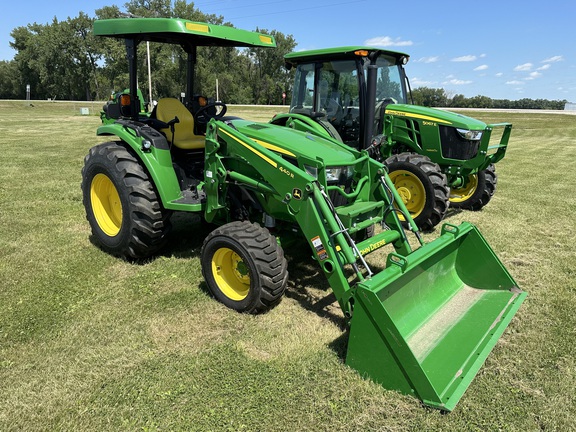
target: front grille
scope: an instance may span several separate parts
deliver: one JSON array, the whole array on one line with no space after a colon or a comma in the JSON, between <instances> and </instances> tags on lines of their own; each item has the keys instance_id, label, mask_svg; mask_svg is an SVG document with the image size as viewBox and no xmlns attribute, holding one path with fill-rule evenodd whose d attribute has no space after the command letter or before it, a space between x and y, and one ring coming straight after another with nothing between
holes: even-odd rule
<instances>
[{"instance_id":1,"label":"front grille","mask_svg":"<svg viewBox=\"0 0 576 432\"><path fill-rule=\"evenodd\" d=\"M454 127L440 126L440 136L442 152L444 158L460 160L466 160L473 159L478 153L480 141L472 141L464 139L457 131Z\"/></svg>"}]
</instances>

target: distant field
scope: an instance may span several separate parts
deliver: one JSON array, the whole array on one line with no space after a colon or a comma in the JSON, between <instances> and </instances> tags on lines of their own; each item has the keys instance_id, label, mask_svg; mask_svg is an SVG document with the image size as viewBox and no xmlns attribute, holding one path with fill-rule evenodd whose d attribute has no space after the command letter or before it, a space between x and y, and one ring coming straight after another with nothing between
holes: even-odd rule
<instances>
[{"instance_id":1,"label":"distant field","mask_svg":"<svg viewBox=\"0 0 576 432\"><path fill-rule=\"evenodd\" d=\"M523 290L530 295L452 414L446 415L366 380L344 364L346 337L343 318L325 282L308 256L289 256L290 281L285 299L269 313L254 317L233 312L210 298L201 277L199 254L205 231L194 216L176 215L170 244L158 257L137 265L108 256L92 244L81 200L80 171L88 149L104 139L95 136L101 103L0 101L0 400L0 431L74 430L313 431L496 431L573 430L576 416L576 253L576 224L573 219L576 208L576 118L570 115L523 112L463 111L487 122L511 121L514 125L507 157L497 165L498 187L494 199L479 213L450 210L446 221L457 224L465 220L475 223ZM281 108L231 106L228 114L267 122ZM90 115L80 115L80 108L89 108ZM424 236L431 241L438 231Z\"/></svg>"}]
</instances>

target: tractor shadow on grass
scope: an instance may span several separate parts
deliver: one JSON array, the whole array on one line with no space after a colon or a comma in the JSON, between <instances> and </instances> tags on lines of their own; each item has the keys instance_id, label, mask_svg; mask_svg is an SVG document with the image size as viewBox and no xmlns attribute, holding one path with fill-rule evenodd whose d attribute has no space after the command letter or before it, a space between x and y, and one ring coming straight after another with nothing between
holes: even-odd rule
<instances>
[{"instance_id":1,"label":"tractor shadow on grass","mask_svg":"<svg viewBox=\"0 0 576 432\"><path fill-rule=\"evenodd\" d=\"M344 331L348 328L347 321L337 301L328 281L317 263L312 257L308 245L303 242L294 242L296 243L284 247L286 256L288 260L289 279L285 295L289 298L298 301L303 308L331 321ZM370 263L372 270L376 273L384 269L378 264ZM350 268L350 272L349 277L353 274Z\"/></svg>"},{"instance_id":2,"label":"tractor shadow on grass","mask_svg":"<svg viewBox=\"0 0 576 432\"><path fill-rule=\"evenodd\" d=\"M346 319L326 278L307 250L302 254L303 247L308 245L304 244L299 247L292 246L285 249L288 261L289 278L285 296L298 302L302 308L334 323L343 332L329 344L329 348L333 350L343 362L346 358L349 335L348 319ZM383 267L375 263L369 263L374 273L381 271Z\"/></svg>"},{"instance_id":3,"label":"tractor shadow on grass","mask_svg":"<svg viewBox=\"0 0 576 432\"><path fill-rule=\"evenodd\" d=\"M189 259L200 258L201 249L204 240L215 227L201 221L201 217L194 213L180 212L175 212L171 217L172 229L169 235L169 239L165 247L159 252L159 256L183 259Z\"/></svg>"},{"instance_id":4,"label":"tractor shadow on grass","mask_svg":"<svg viewBox=\"0 0 576 432\"><path fill-rule=\"evenodd\" d=\"M303 308L323 318L327 318L335 324L343 331L347 328L346 321L334 295L326 278L318 266L312 259L309 252L302 247L308 245L300 244L285 248L285 254L288 260L288 267L289 277L287 287L285 293L286 297L296 300ZM302 249L307 251L302 254Z\"/></svg>"},{"instance_id":5,"label":"tractor shadow on grass","mask_svg":"<svg viewBox=\"0 0 576 432\"><path fill-rule=\"evenodd\" d=\"M341 360L345 362L349 334L347 321L342 312L326 278L307 252L303 254L301 248L298 254L296 250L287 251L289 278L285 293L285 297L295 300L302 308L334 323L342 331L341 335L329 343L329 348L334 351Z\"/></svg>"},{"instance_id":6,"label":"tractor shadow on grass","mask_svg":"<svg viewBox=\"0 0 576 432\"><path fill-rule=\"evenodd\" d=\"M443 223L451 223L450 219L463 213L465 210L457 208L451 207L449 207L442 221L438 224L437 228L441 228Z\"/></svg>"},{"instance_id":7,"label":"tractor shadow on grass","mask_svg":"<svg viewBox=\"0 0 576 432\"><path fill-rule=\"evenodd\" d=\"M177 212L171 216L172 229L168 235L168 239L165 246L159 251L151 256L143 259L128 259L127 261L133 264L142 265L149 263L160 257L184 259L197 258L199 259L203 241L215 227L202 222L199 216L191 213ZM88 240L95 246L101 248L95 236L91 233Z\"/></svg>"}]
</instances>

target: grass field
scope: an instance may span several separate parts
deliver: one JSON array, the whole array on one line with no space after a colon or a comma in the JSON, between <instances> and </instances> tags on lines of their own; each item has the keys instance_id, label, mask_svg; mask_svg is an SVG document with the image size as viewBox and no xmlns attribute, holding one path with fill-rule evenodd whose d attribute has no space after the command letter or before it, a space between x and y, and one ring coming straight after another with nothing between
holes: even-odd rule
<instances>
[{"instance_id":1,"label":"grass field","mask_svg":"<svg viewBox=\"0 0 576 432\"><path fill-rule=\"evenodd\" d=\"M97 113L99 104L0 102L0 431L79 430L303 431L363 431L462 430L559 431L576 430L576 252L576 224L573 217L576 210L576 116L553 114L479 112L470 114L489 122L512 121L514 127L507 157L497 165L498 187L495 197L481 213L450 211L446 220L454 224L466 220L476 224L522 288L530 295L456 408L450 415L424 407L415 399L392 392L366 380L343 364L346 336L342 316L326 284L306 256L290 258L290 285L281 304L265 315L251 316L235 313L210 298L201 277L199 253L205 232L193 217L176 216L169 246L157 257L143 264L131 264L107 255L92 244L81 200L80 171L88 149L102 140L94 135L100 119L95 115L81 116L79 108L85 106ZM276 110L232 107L229 114L267 121ZM437 237L438 231L426 235L427 241Z\"/></svg>"}]
</instances>

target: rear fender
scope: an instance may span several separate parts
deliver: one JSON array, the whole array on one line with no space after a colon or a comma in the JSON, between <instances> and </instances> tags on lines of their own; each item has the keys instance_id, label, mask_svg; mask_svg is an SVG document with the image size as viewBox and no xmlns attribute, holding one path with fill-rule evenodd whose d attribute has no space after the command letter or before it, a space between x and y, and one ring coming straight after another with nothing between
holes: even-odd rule
<instances>
[{"instance_id":1,"label":"rear fender","mask_svg":"<svg viewBox=\"0 0 576 432\"><path fill-rule=\"evenodd\" d=\"M115 136L131 148L136 157L142 162L152 179L161 199L163 206L167 209L180 210L179 205L171 203L181 197L181 190L173 166L168 144L163 136L150 136L151 131L155 131L150 128L143 128L138 125L130 125L129 122L122 123L104 124L97 129L97 136ZM153 145L148 149L144 149L143 142L153 138Z\"/></svg>"}]
</instances>

